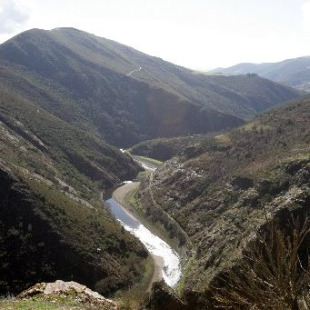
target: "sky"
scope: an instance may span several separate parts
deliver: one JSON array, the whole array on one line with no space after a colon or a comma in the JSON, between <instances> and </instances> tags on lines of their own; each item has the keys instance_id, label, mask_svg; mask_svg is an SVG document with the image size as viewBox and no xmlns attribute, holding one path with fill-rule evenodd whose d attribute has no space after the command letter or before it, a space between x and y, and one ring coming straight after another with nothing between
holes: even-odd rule
<instances>
[{"instance_id":1,"label":"sky","mask_svg":"<svg viewBox=\"0 0 310 310\"><path fill-rule=\"evenodd\" d=\"M226 67L243 62L252 62L256 63L280 61L286 59L310 55L310 0L49 0L0 0L0 44L19 33L32 28L37 28L49 30L60 27L72 27L128 45L150 55L159 57L179 65L198 70L207 70L219 67Z\"/></svg>"}]
</instances>

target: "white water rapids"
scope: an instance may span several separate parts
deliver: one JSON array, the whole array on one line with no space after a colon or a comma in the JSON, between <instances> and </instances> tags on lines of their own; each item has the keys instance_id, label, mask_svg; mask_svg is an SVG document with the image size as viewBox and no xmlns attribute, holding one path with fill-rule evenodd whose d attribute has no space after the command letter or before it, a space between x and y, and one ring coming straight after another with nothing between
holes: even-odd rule
<instances>
[{"instance_id":1,"label":"white water rapids","mask_svg":"<svg viewBox=\"0 0 310 310\"><path fill-rule=\"evenodd\" d=\"M165 242L157 236L150 231L135 218L130 214L117 202L113 198L106 201L106 203L109 207L112 213L121 224L124 228L140 240L151 254L158 256L162 258L164 262L164 266L162 271L162 275L165 282L171 287L175 287L180 279L181 275L181 269L180 260L178 254Z\"/></svg>"}]
</instances>

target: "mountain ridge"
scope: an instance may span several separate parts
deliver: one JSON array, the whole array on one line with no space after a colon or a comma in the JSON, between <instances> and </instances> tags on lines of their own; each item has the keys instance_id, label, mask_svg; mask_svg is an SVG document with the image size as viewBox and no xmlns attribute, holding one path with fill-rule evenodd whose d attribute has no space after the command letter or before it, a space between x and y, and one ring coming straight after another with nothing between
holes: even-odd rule
<instances>
[{"instance_id":1,"label":"mountain ridge","mask_svg":"<svg viewBox=\"0 0 310 310\"><path fill-rule=\"evenodd\" d=\"M186 135L218 131L240 125L245 118L249 118L263 109L294 98L300 94L292 90L259 78L238 77L240 78L210 77L196 73L188 69L168 63L158 58L146 55L127 46L71 28L60 28L49 31L36 29L25 32L0 45L0 61L12 72L18 71L20 76L31 81L34 88L40 84L35 92L40 94L49 93L53 98L52 102L43 97L38 104L44 104L44 107L64 120L77 123L92 131L118 147L127 147L143 140L153 138ZM171 111L175 111L175 120L171 115ZM56 88L58 98L54 96ZM34 93L29 96L39 96Z\"/></svg>"},{"instance_id":2,"label":"mountain ridge","mask_svg":"<svg viewBox=\"0 0 310 310\"><path fill-rule=\"evenodd\" d=\"M303 91L309 92L310 86L310 74L309 70L310 64L310 56L301 57L284 60L280 62L268 63L254 64L256 63L242 63L226 68L218 68L211 71L211 73L220 73L232 75L254 73L279 83L285 84Z\"/></svg>"}]
</instances>

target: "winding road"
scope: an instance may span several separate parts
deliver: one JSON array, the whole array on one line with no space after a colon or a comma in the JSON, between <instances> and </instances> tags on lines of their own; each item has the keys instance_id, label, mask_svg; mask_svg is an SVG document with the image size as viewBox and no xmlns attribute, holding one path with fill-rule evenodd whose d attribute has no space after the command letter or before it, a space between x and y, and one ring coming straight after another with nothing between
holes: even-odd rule
<instances>
[{"instance_id":1,"label":"winding road","mask_svg":"<svg viewBox=\"0 0 310 310\"><path fill-rule=\"evenodd\" d=\"M139 69L137 69L130 71L127 75L127 76L131 76L134 72L138 72L141 71L142 67L139 67Z\"/></svg>"}]
</instances>

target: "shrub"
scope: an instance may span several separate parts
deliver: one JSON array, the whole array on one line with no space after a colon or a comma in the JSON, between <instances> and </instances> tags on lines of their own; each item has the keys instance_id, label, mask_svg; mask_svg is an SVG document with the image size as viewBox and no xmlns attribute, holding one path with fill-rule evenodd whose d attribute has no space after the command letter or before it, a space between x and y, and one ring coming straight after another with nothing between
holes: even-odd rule
<instances>
[{"instance_id":1,"label":"shrub","mask_svg":"<svg viewBox=\"0 0 310 310\"><path fill-rule=\"evenodd\" d=\"M244 261L239 267L227 272L221 279L221 285L214 289L214 299L216 300L218 309L230 309L289 310L294 310L309 309L310 304L306 297L310 278L308 262L308 255L305 255L306 251L305 247L308 242L310 227L309 220L291 219L286 227L282 226L274 222L269 226L264 233L259 234L257 242L246 252Z\"/></svg>"}]
</instances>

